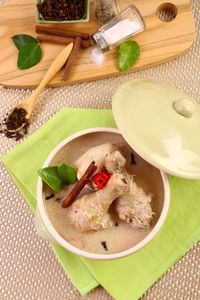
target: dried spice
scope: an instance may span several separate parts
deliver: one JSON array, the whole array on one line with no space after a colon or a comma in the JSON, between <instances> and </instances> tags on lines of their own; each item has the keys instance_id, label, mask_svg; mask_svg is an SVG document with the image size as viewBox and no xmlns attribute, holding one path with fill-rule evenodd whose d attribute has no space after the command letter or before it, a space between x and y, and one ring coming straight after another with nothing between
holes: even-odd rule
<instances>
[{"instance_id":1,"label":"dried spice","mask_svg":"<svg viewBox=\"0 0 200 300\"><path fill-rule=\"evenodd\" d=\"M54 193L49 194L51 195L45 197L45 200L50 200L50 199L54 198Z\"/></svg>"},{"instance_id":2,"label":"dried spice","mask_svg":"<svg viewBox=\"0 0 200 300\"><path fill-rule=\"evenodd\" d=\"M72 42L74 43L78 36L81 40L81 46L82 48L86 48L91 47L94 43L94 42L91 38L91 37L88 33L80 32L76 32L60 28L51 27L36 25L35 29L37 33L39 33L38 37L37 35L37 40L41 42L45 42L66 45Z\"/></svg>"},{"instance_id":3,"label":"dried spice","mask_svg":"<svg viewBox=\"0 0 200 300\"><path fill-rule=\"evenodd\" d=\"M117 15L118 11L116 3L116 1L110 0L96 0L95 3L95 17L98 22L103 25L104 24L105 24L108 22Z\"/></svg>"},{"instance_id":4,"label":"dried spice","mask_svg":"<svg viewBox=\"0 0 200 300\"><path fill-rule=\"evenodd\" d=\"M102 241L101 244L106 251L108 251L108 250L107 246L106 241Z\"/></svg>"},{"instance_id":5,"label":"dried spice","mask_svg":"<svg viewBox=\"0 0 200 300\"><path fill-rule=\"evenodd\" d=\"M35 26L35 31L40 34L46 34L71 38L76 39L74 38L79 37L83 40L87 40L90 39L90 35L89 34L84 32L72 31L65 28L65 29L54 27L50 27L38 25Z\"/></svg>"},{"instance_id":6,"label":"dried spice","mask_svg":"<svg viewBox=\"0 0 200 300\"><path fill-rule=\"evenodd\" d=\"M41 3L42 4L37 4L37 7L40 13L44 20L64 21L65 20L77 20L84 19L86 16L86 1L84 0L46 0Z\"/></svg>"},{"instance_id":7,"label":"dried spice","mask_svg":"<svg viewBox=\"0 0 200 300\"><path fill-rule=\"evenodd\" d=\"M136 164L135 158L133 153L131 151L131 165Z\"/></svg>"},{"instance_id":8,"label":"dried spice","mask_svg":"<svg viewBox=\"0 0 200 300\"><path fill-rule=\"evenodd\" d=\"M72 42L74 43L75 39L68 37L59 36L47 34L41 34L37 36L38 41L43 42L52 43L56 44L67 45ZM93 45L93 41L90 39L86 40L82 39L81 42L81 47L84 48L88 48L92 46Z\"/></svg>"},{"instance_id":9,"label":"dried spice","mask_svg":"<svg viewBox=\"0 0 200 300\"><path fill-rule=\"evenodd\" d=\"M71 53L68 60L67 61L65 66L64 71L62 78L63 80L67 80L70 73L70 70L76 57L78 54L79 50L81 46L81 38L79 37L77 37L74 42L74 45Z\"/></svg>"},{"instance_id":10,"label":"dried spice","mask_svg":"<svg viewBox=\"0 0 200 300\"><path fill-rule=\"evenodd\" d=\"M7 128L7 130L16 130L21 127L21 126L27 122L26 115L27 115L27 111L25 109L21 108L14 108L14 109L10 115L8 117L5 122L5 124Z\"/></svg>"},{"instance_id":11,"label":"dried spice","mask_svg":"<svg viewBox=\"0 0 200 300\"><path fill-rule=\"evenodd\" d=\"M68 37L59 36L47 34L41 34L37 36L38 41L43 42L58 44L67 45L71 43L72 41L74 44L75 40L75 39ZM93 44L92 38L87 40L83 39L81 41L81 48L88 48L92 46Z\"/></svg>"},{"instance_id":12,"label":"dried spice","mask_svg":"<svg viewBox=\"0 0 200 300\"><path fill-rule=\"evenodd\" d=\"M59 197L57 197L56 200L56 202L61 203L62 201L63 200Z\"/></svg>"},{"instance_id":13,"label":"dried spice","mask_svg":"<svg viewBox=\"0 0 200 300\"><path fill-rule=\"evenodd\" d=\"M26 120L27 111L21 108L15 108L10 115L7 112L7 117L3 119L3 124L0 124L1 128L0 133L4 133L6 137L10 138L14 138L16 141L22 138L28 133L28 129L29 123L27 119ZM21 126L23 126L24 127L20 129Z\"/></svg>"},{"instance_id":14,"label":"dried spice","mask_svg":"<svg viewBox=\"0 0 200 300\"><path fill-rule=\"evenodd\" d=\"M80 179L81 180L78 180L71 191L66 197L63 201L62 206L64 208L65 208L69 205L71 201L75 200L76 198L85 186L87 184L88 184L92 176L95 172L97 168L94 161L92 161L90 165L88 167L85 172Z\"/></svg>"}]
</instances>

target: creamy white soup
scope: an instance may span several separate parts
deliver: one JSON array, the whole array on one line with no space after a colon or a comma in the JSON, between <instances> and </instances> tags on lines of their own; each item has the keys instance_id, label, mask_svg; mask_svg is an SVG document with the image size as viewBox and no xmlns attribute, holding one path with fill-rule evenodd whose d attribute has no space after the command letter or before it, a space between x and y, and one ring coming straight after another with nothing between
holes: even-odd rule
<instances>
[{"instance_id":1,"label":"creamy white soup","mask_svg":"<svg viewBox=\"0 0 200 300\"><path fill-rule=\"evenodd\" d=\"M112 228L100 229L96 231L82 232L78 231L69 221L67 212L68 208L62 208L61 200L69 193L73 186L66 186L58 193L54 192L45 184L43 184L43 198L49 219L56 230L62 237L74 246L85 251L101 254L110 254L123 251L137 244L147 236L155 225L162 211L164 195L164 189L160 171L145 161L138 155L133 150L126 142L120 134L114 133L99 132L95 133L91 133L78 138L70 142L59 151L49 165L57 165L60 163L65 163L72 166L77 159L86 151L91 147L110 142L120 147L127 162L126 167L128 173L134 175L134 181L148 194L152 195L151 207L154 214L149 228L134 228L129 224L119 219L118 215L114 209L114 201L109 210L115 225ZM79 199L83 194L92 193L89 189L85 188L78 197Z\"/></svg>"}]
</instances>

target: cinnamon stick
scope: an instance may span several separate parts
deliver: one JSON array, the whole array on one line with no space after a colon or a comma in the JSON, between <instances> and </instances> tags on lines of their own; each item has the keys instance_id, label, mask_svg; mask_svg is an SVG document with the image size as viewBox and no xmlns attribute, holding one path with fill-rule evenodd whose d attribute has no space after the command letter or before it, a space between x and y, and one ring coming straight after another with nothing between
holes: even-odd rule
<instances>
[{"instance_id":1,"label":"cinnamon stick","mask_svg":"<svg viewBox=\"0 0 200 300\"><path fill-rule=\"evenodd\" d=\"M80 32L75 32L64 29L58 28L48 27L37 25L36 25L35 29L37 33L51 34L52 35L61 36L69 38L73 38L80 37L81 39L88 40L90 36L89 34Z\"/></svg>"},{"instance_id":2,"label":"cinnamon stick","mask_svg":"<svg viewBox=\"0 0 200 300\"><path fill-rule=\"evenodd\" d=\"M65 199L63 200L62 207L65 208L69 205L69 203L75 199L82 190L86 184L87 184L94 173L96 171L97 167L94 162L93 160L83 175L80 179L81 180L77 181L75 185L71 191Z\"/></svg>"},{"instance_id":3,"label":"cinnamon stick","mask_svg":"<svg viewBox=\"0 0 200 300\"><path fill-rule=\"evenodd\" d=\"M62 79L65 80L67 80L68 77L70 72L71 67L77 55L81 45L81 38L79 37L78 36L75 40L73 48L69 57L67 61L65 66L63 75Z\"/></svg>"},{"instance_id":4,"label":"cinnamon stick","mask_svg":"<svg viewBox=\"0 0 200 300\"><path fill-rule=\"evenodd\" d=\"M69 37L65 37L52 35L41 34L37 36L37 40L41 42L45 42L59 44L66 45L72 42L74 42L74 39Z\"/></svg>"},{"instance_id":5,"label":"cinnamon stick","mask_svg":"<svg viewBox=\"0 0 200 300\"><path fill-rule=\"evenodd\" d=\"M81 42L81 47L84 48L88 48L94 45L94 41L90 38L87 40L82 39Z\"/></svg>"},{"instance_id":6,"label":"cinnamon stick","mask_svg":"<svg viewBox=\"0 0 200 300\"><path fill-rule=\"evenodd\" d=\"M36 37L38 41L42 42L46 42L50 43L66 45L72 42L74 42L74 39L69 37L65 37L52 35L48 34L41 34ZM92 42L89 38L88 40L81 40L81 47L83 48L87 48L92 46Z\"/></svg>"}]
</instances>

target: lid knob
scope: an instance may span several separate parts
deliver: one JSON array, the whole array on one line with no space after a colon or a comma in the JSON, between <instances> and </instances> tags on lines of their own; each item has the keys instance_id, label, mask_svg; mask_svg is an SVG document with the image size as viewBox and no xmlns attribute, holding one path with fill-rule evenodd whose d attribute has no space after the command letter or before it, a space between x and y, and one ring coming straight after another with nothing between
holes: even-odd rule
<instances>
[{"instance_id":1,"label":"lid knob","mask_svg":"<svg viewBox=\"0 0 200 300\"><path fill-rule=\"evenodd\" d=\"M183 116L188 118L192 117L193 114L195 110L195 107L191 100L185 98L181 98L179 99L174 102L173 101L173 106L177 113L178 113Z\"/></svg>"}]
</instances>

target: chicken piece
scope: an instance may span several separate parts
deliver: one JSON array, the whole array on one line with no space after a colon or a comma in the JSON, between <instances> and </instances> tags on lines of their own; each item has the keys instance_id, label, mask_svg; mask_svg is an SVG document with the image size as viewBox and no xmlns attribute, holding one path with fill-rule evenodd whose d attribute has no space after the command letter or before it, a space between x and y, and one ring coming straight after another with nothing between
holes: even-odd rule
<instances>
[{"instance_id":1,"label":"chicken piece","mask_svg":"<svg viewBox=\"0 0 200 300\"><path fill-rule=\"evenodd\" d=\"M129 187L130 181L128 177L127 179L127 174L116 173L112 175L108 183L104 189L98 191L88 195L86 195L81 198L76 200L69 209L68 216L70 221L78 230L82 232L86 231L97 230L101 228L107 228L112 226L113 222L110 215L107 213L109 208L113 201L124 193L126 193L129 191Z\"/></svg>"},{"instance_id":2,"label":"chicken piece","mask_svg":"<svg viewBox=\"0 0 200 300\"><path fill-rule=\"evenodd\" d=\"M106 155L105 158L105 163L104 165L107 170L110 174L113 174L115 172L123 172L125 169L126 160L122 154L121 155L120 151L117 150L113 152Z\"/></svg>"},{"instance_id":3,"label":"chicken piece","mask_svg":"<svg viewBox=\"0 0 200 300\"><path fill-rule=\"evenodd\" d=\"M87 151L76 161L74 165L77 170L77 178L80 179L92 161L95 161L95 163L97 167L97 169L95 173L97 173L103 168L105 161L105 156L111 153L115 150L115 148L117 147L110 143L106 143L91 148Z\"/></svg>"},{"instance_id":4,"label":"chicken piece","mask_svg":"<svg viewBox=\"0 0 200 300\"><path fill-rule=\"evenodd\" d=\"M130 189L128 193L121 196L116 200L115 205L115 210L116 210L118 214L120 219L127 222L128 224L129 222L132 227L142 228L146 228L150 226L150 222L154 213L152 211L151 204L150 206L152 196L145 193L144 190L135 183L132 178L130 185Z\"/></svg>"}]
</instances>

